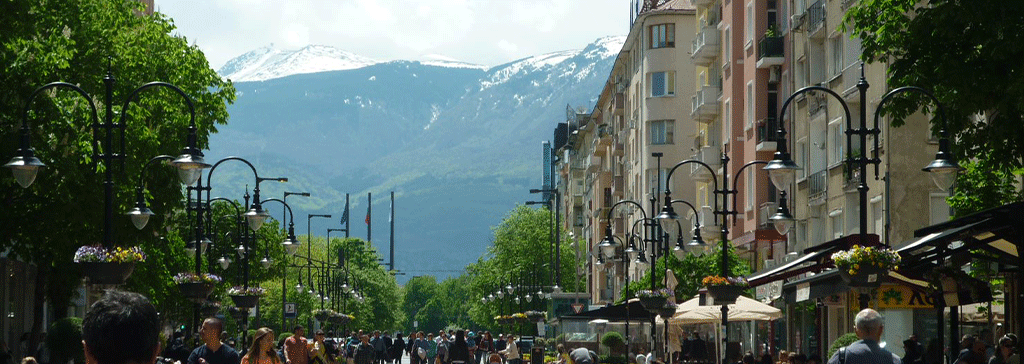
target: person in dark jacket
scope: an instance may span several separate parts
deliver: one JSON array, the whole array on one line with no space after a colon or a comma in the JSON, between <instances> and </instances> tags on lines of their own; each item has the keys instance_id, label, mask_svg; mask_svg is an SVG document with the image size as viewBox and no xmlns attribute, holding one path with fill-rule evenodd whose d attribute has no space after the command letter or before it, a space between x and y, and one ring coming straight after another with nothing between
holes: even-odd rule
<instances>
[{"instance_id":1,"label":"person in dark jacket","mask_svg":"<svg viewBox=\"0 0 1024 364\"><path fill-rule=\"evenodd\" d=\"M355 364L369 364L373 363L374 359L374 350L373 346L369 342L369 337L366 335L362 335L360 338L360 344L355 348L353 357Z\"/></svg>"},{"instance_id":2,"label":"person in dark jacket","mask_svg":"<svg viewBox=\"0 0 1024 364\"><path fill-rule=\"evenodd\" d=\"M406 349L406 343L401 332L398 332L391 346L388 350L389 350L389 356L392 361L393 359L395 363L401 363L403 353Z\"/></svg>"},{"instance_id":3,"label":"person in dark jacket","mask_svg":"<svg viewBox=\"0 0 1024 364\"><path fill-rule=\"evenodd\" d=\"M449 359L452 364L466 364L470 362L469 348L464 336L465 332L462 330L455 331L455 340L451 344L449 348Z\"/></svg>"}]
</instances>

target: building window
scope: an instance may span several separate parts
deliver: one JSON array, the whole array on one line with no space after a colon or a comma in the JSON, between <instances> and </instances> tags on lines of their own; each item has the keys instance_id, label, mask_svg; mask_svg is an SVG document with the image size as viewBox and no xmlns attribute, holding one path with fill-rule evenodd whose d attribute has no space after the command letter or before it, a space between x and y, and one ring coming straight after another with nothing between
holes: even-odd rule
<instances>
[{"instance_id":1,"label":"building window","mask_svg":"<svg viewBox=\"0 0 1024 364\"><path fill-rule=\"evenodd\" d=\"M724 59L724 67L728 67L731 63L731 29L727 27L723 29L723 51Z\"/></svg>"},{"instance_id":2,"label":"building window","mask_svg":"<svg viewBox=\"0 0 1024 364\"><path fill-rule=\"evenodd\" d=\"M844 58L843 37L837 35L836 37L830 38L829 43L831 58L829 66L831 75L837 75L843 71L846 61Z\"/></svg>"},{"instance_id":3,"label":"building window","mask_svg":"<svg viewBox=\"0 0 1024 364\"><path fill-rule=\"evenodd\" d=\"M753 128L754 124L754 104L753 85L753 81L747 83L746 88L746 125L746 129L749 130Z\"/></svg>"},{"instance_id":4,"label":"building window","mask_svg":"<svg viewBox=\"0 0 1024 364\"><path fill-rule=\"evenodd\" d=\"M796 144L796 152L793 156L794 160L798 166L804 167L796 170L796 176L798 180L806 178L807 159L807 139L805 138L800 140Z\"/></svg>"},{"instance_id":5,"label":"building window","mask_svg":"<svg viewBox=\"0 0 1024 364\"><path fill-rule=\"evenodd\" d=\"M650 144L655 145L673 144L674 124L673 120L658 120L650 122Z\"/></svg>"},{"instance_id":6,"label":"building window","mask_svg":"<svg viewBox=\"0 0 1024 364\"><path fill-rule=\"evenodd\" d=\"M649 29L650 49L662 48L670 48L674 47L675 39L675 29L673 23L668 23L664 24L658 24L650 26Z\"/></svg>"},{"instance_id":7,"label":"building window","mask_svg":"<svg viewBox=\"0 0 1024 364\"><path fill-rule=\"evenodd\" d=\"M650 74L650 82L651 87L650 92L650 97L670 96L675 94L675 83L674 81L675 71L663 71L661 72L654 72Z\"/></svg>"},{"instance_id":8,"label":"building window","mask_svg":"<svg viewBox=\"0 0 1024 364\"><path fill-rule=\"evenodd\" d=\"M754 206L755 196L754 187L755 183L754 174L755 168L747 169L746 182L745 180L746 188L746 211L751 211Z\"/></svg>"},{"instance_id":9,"label":"building window","mask_svg":"<svg viewBox=\"0 0 1024 364\"><path fill-rule=\"evenodd\" d=\"M746 9L746 21L745 38L745 42L746 46L752 45L753 38L754 32L754 23L753 2L747 4Z\"/></svg>"},{"instance_id":10,"label":"building window","mask_svg":"<svg viewBox=\"0 0 1024 364\"><path fill-rule=\"evenodd\" d=\"M835 120L828 125L828 132L829 136L828 141L829 146L828 151L828 166L830 167L838 164L845 160L844 149L846 142L843 123L843 117Z\"/></svg>"},{"instance_id":11,"label":"building window","mask_svg":"<svg viewBox=\"0 0 1024 364\"><path fill-rule=\"evenodd\" d=\"M836 239L840 238L844 235L843 218L843 213L842 209L838 209L830 212L829 217L831 223L832 231L832 239Z\"/></svg>"}]
</instances>

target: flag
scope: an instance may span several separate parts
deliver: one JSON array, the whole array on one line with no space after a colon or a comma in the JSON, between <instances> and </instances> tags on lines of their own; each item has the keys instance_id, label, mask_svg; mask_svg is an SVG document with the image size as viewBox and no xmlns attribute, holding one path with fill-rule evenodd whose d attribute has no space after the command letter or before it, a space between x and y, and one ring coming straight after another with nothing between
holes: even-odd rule
<instances>
[{"instance_id":1,"label":"flag","mask_svg":"<svg viewBox=\"0 0 1024 364\"><path fill-rule=\"evenodd\" d=\"M346 204L342 215L339 223L343 225L346 224L349 218L349 205L347 200Z\"/></svg>"},{"instance_id":2,"label":"flag","mask_svg":"<svg viewBox=\"0 0 1024 364\"><path fill-rule=\"evenodd\" d=\"M370 224L371 220L371 207L372 206L368 205L367 211L365 219L365 223L368 225Z\"/></svg>"},{"instance_id":3,"label":"flag","mask_svg":"<svg viewBox=\"0 0 1024 364\"><path fill-rule=\"evenodd\" d=\"M393 222L394 212L394 195L393 190L391 194L390 210L389 219L389 223L391 223Z\"/></svg>"}]
</instances>

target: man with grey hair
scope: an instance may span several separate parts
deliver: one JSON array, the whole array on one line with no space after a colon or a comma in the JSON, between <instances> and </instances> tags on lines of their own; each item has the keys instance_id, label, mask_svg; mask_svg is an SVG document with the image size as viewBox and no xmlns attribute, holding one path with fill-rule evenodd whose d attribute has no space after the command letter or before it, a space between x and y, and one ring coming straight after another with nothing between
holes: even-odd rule
<instances>
[{"instance_id":1,"label":"man with grey hair","mask_svg":"<svg viewBox=\"0 0 1024 364\"><path fill-rule=\"evenodd\" d=\"M884 321L882 316L875 310L869 308L861 311L856 315L854 322L856 334L860 340L855 342L844 348L840 348L828 361L828 364L902 364L900 358L880 346L879 342L884 330Z\"/></svg>"}]
</instances>

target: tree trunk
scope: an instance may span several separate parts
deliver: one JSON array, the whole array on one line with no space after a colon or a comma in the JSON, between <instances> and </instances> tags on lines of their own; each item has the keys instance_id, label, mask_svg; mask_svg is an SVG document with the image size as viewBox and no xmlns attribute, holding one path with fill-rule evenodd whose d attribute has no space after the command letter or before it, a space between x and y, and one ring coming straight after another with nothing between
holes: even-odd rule
<instances>
[{"instance_id":1,"label":"tree trunk","mask_svg":"<svg viewBox=\"0 0 1024 364\"><path fill-rule=\"evenodd\" d=\"M44 310L46 298L46 286L49 274L49 266L36 265L36 269L35 286L33 298L33 318L32 333L29 339L28 353L24 353L27 357L29 355L36 356L35 349L38 348L40 341L40 335L43 331L43 326Z\"/></svg>"}]
</instances>

